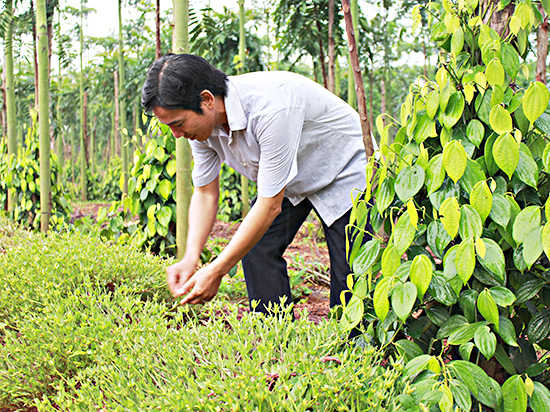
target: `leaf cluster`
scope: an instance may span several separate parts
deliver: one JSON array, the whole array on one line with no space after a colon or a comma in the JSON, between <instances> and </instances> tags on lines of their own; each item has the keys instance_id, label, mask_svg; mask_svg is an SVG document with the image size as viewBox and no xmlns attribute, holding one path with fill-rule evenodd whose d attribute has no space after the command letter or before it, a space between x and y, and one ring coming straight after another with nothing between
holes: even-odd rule
<instances>
[{"instance_id":1,"label":"leaf cluster","mask_svg":"<svg viewBox=\"0 0 550 412\"><path fill-rule=\"evenodd\" d=\"M497 410L525 411L528 406L536 412L546 410L550 394L546 386L550 377L547 353L550 348L550 229L548 115L549 92L542 83L532 82L525 91L516 82L527 47L526 36L537 20L528 3L518 2L503 36L484 23L488 16L478 15L477 0L460 3L444 2L441 13L431 27L432 40L441 47L439 68L434 81L423 78L411 86L398 120L387 117L387 126L378 118L377 125L382 138L380 163L371 158L367 171L369 184L364 199L356 198L351 221L351 231L356 240L348 249L354 274L349 276L352 296L344 311L342 328L363 327L369 337L390 352L396 351L403 355L407 364L404 372L417 386L415 392L399 397L408 410L469 410L478 403ZM391 127L398 129L394 142L388 140ZM375 236L371 241L361 242L368 231ZM377 236L382 230L388 237ZM374 205L369 209L374 194Z\"/></svg>"}]
</instances>

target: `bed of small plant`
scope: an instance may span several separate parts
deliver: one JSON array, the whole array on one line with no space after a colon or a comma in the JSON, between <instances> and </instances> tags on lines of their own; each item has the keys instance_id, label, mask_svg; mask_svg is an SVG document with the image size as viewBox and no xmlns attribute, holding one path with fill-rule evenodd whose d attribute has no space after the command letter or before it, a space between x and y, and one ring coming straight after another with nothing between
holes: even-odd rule
<instances>
[{"instance_id":1,"label":"bed of small plant","mask_svg":"<svg viewBox=\"0 0 550 412\"><path fill-rule=\"evenodd\" d=\"M35 406L41 411L136 410L173 410L230 411L265 410L314 411L395 410L397 394L409 389L399 381L400 365L390 360L384 368L378 354L371 346L345 343L334 320L316 325L302 318L292 323L282 312L267 318L247 313L242 314L222 296L204 307L181 307L169 294L165 286L164 268L171 261L138 252L127 246L99 242L96 229L86 234L73 230L45 235L21 230L0 217L0 394L0 408L23 409Z\"/></svg>"}]
</instances>

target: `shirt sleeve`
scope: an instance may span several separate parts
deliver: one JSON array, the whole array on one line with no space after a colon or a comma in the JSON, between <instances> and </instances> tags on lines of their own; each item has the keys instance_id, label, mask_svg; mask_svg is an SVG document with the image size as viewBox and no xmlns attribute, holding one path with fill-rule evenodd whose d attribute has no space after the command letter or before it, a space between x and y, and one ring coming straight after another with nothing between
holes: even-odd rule
<instances>
[{"instance_id":1,"label":"shirt sleeve","mask_svg":"<svg viewBox=\"0 0 550 412\"><path fill-rule=\"evenodd\" d=\"M258 122L255 133L260 147L260 161L258 171L258 195L264 197L272 197L278 194L298 173L297 164L297 153L304 122L305 110L301 108L286 108L263 117Z\"/></svg>"},{"instance_id":2,"label":"shirt sleeve","mask_svg":"<svg viewBox=\"0 0 550 412\"><path fill-rule=\"evenodd\" d=\"M214 181L219 175L221 167L221 160L219 156L214 150L203 143L202 142L190 141L194 162L192 173L192 178L194 187L202 187Z\"/></svg>"}]
</instances>

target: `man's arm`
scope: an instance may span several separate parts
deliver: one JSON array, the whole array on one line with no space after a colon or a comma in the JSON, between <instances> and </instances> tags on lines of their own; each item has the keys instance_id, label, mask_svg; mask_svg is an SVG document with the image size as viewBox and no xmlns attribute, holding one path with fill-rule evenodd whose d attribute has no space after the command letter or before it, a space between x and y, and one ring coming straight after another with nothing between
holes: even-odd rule
<instances>
[{"instance_id":1,"label":"man's arm","mask_svg":"<svg viewBox=\"0 0 550 412\"><path fill-rule=\"evenodd\" d=\"M181 261L167 268L167 279L169 288L173 295L178 296L177 292L189 279L195 272L204 246L211 231L216 217L219 197L219 177L212 182L205 186L195 188L191 200L189 210L189 223L186 250L184 255Z\"/></svg>"},{"instance_id":2,"label":"man's arm","mask_svg":"<svg viewBox=\"0 0 550 412\"><path fill-rule=\"evenodd\" d=\"M183 295L188 292L182 303L198 304L210 300L216 295L223 276L248 253L261 238L281 211L281 207L284 194L284 189L272 198L259 197L242 223L233 238L224 250L214 262L196 272L175 295Z\"/></svg>"}]
</instances>

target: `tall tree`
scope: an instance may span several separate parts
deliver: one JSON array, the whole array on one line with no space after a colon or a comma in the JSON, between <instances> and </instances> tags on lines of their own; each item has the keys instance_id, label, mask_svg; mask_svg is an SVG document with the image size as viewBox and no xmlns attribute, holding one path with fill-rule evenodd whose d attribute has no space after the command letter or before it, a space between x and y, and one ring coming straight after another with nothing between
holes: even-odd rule
<instances>
[{"instance_id":1,"label":"tall tree","mask_svg":"<svg viewBox=\"0 0 550 412\"><path fill-rule=\"evenodd\" d=\"M156 30L156 59L159 59L161 56L161 32L160 11L160 0L156 0L155 16Z\"/></svg>"},{"instance_id":2,"label":"tall tree","mask_svg":"<svg viewBox=\"0 0 550 412\"><path fill-rule=\"evenodd\" d=\"M192 159L190 146L187 140L180 138L176 140L176 162L177 166L176 179L176 203L177 217L176 236L177 258L181 259L185 253L188 228L189 206L192 193L191 180L191 165ZM189 52L189 35L188 31L189 17L189 5L188 0L173 0L173 11L174 25L172 47L174 53L180 54Z\"/></svg>"},{"instance_id":3,"label":"tall tree","mask_svg":"<svg viewBox=\"0 0 550 412\"><path fill-rule=\"evenodd\" d=\"M14 25L13 0L6 0L5 5L6 9L7 23L5 30L4 39L5 67L4 65L5 89L6 116L7 130L8 156L15 155L17 151L16 109L15 104L14 79L13 58L13 31ZM8 194L8 209L12 209L14 202L14 196L10 191Z\"/></svg>"},{"instance_id":4,"label":"tall tree","mask_svg":"<svg viewBox=\"0 0 550 412\"><path fill-rule=\"evenodd\" d=\"M334 0L329 0L328 5L328 70L328 90L335 94L335 51L334 26L334 17L335 9Z\"/></svg>"},{"instance_id":5,"label":"tall tree","mask_svg":"<svg viewBox=\"0 0 550 412\"><path fill-rule=\"evenodd\" d=\"M536 80L546 84L546 77L547 66L546 62L548 55L548 31L549 25L548 21L548 17L541 4L538 9L541 13L543 20L537 29L537 53L536 76Z\"/></svg>"},{"instance_id":6,"label":"tall tree","mask_svg":"<svg viewBox=\"0 0 550 412\"><path fill-rule=\"evenodd\" d=\"M50 133L49 110L49 97L48 38L46 8L46 0L37 0L36 11L36 29L38 37L38 58L39 68L38 72L39 84L39 109L40 157L40 205L41 215L40 219L42 232L46 232L49 227L49 223L51 212L51 178L50 155Z\"/></svg>"},{"instance_id":7,"label":"tall tree","mask_svg":"<svg viewBox=\"0 0 550 412\"><path fill-rule=\"evenodd\" d=\"M81 201L84 202L87 200L86 162L85 137L85 130L86 124L84 104L85 95L84 90L84 70L83 61L84 39L83 33L84 11L84 0L81 0L80 21L80 168L81 190Z\"/></svg>"},{"instance_id":8,"label":"tall tree","mask_svg":"<svg viewBox=\"0 0 550 412\"><path fill-rule=\"evenodd\" d=\"M120 124L120 134L122 142L121 148L122 160L123 192L126 196L128 192L129 157L128 138L126 118L126 104L125 81L124 50L122 18L122 0L118 0L119 41L119 54L118 58L119 64L119 96L120 116L119 120Z\"/></svg>"},{"instance_id":9,"label":"tall tree","mask_svg":"<svg viewBox=\"0 0 550 412\"><path fill-rule=\"evenodd\" d=\"M351 59L351 54L348 60L348 103L353 107L357 108L357 104L356 95L354 87L354 70ZM358 0L351 0L350 11L352 19L353 26L348 29L353 31L353 32L356 43L359 44L358 32L359 22L359 17Z\"/></svg>"},{"instance_id":10,"label":"tall tree","mask_svg":"<svg viewBox=\"0 0 550 412\"><path fill-rule=\"evenodd\" d=\"M238 0L239 10L239 63L240 67L239 72L244 74L245 70L246 48L245 16L244 0ZM249 197L248 193L249 189L249 182L247 177L241 175L241 190L242 212L242 216L243 218L248 214L249 210Z\"/></svg>"}]
</instances>

